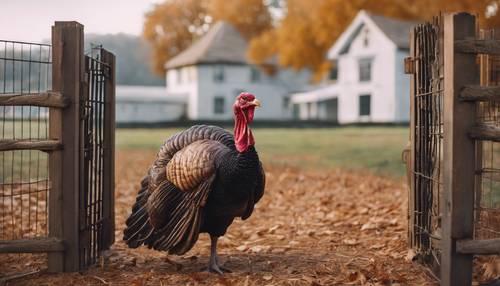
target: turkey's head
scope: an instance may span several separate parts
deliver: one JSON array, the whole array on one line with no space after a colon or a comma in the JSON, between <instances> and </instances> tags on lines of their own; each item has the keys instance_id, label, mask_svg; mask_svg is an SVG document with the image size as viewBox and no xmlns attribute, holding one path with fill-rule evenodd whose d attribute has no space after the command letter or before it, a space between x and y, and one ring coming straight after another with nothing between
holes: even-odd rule
<instances>
[{"instance_id":1,"label":"turkey's head","mask_svg":"<svg viewBox=\"0 0 500 286\"><path fill-rule=\"evenodd\" d=\"M253 94L244 92L237 96L236 101L233 106L234 113L235 117L234 135L236 148L240 153L246 151L249 146L253 146L255 143L252 133L248 125L253 122L255 108L260 107L260 103Z\"/></svg>"}]
</instances>

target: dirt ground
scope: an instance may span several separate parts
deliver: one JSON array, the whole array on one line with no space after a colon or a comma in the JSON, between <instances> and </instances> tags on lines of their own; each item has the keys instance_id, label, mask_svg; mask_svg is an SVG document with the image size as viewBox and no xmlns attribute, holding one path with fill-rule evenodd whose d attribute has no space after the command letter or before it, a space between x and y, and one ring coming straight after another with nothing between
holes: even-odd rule
<instances>
[{"instance_id":1,"label":"dirt ground","mask_svg":"<svg viewBox=\"0 0 500 286\"><path fill-rule=\"evenodd\" d=\"M251 218L246 221L236 220L219 243L219 252L225 266L234 271L223 276L199 271L208 262L209 240L206 234L201 235L200 239L193 249L183 256L171 256L145 248L128 249L121 240L124 223L133 202L139 182L154 157L154 152L121 150L117 153L116 202L116 242L100 264L82 273L62 274L38 274L10 281L7 285L312 285L437 285L436 281L425 267L407 260L406 224L407 192L402 182L365 173L356 173L338 170L304 171L266 164L267 186L264 197L257 207ZM32 267L35 262L24 255L11 255L2 259L5 267L19 264Z\"/></svg>"}]
</instances>

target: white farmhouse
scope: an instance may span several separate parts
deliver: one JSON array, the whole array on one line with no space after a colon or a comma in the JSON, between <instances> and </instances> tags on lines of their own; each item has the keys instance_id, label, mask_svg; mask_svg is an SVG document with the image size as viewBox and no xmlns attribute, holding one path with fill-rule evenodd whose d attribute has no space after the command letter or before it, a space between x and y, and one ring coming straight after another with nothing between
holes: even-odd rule
<instances>
[{"instance_id":1,"label":"white farmhouse","mask_svg":"<svg viewBox=\"0 0 500 286\"><path fill-rule=\"evenodd\" d=\"M167 96L182 97L186 98L187 104L187 118L193 120L229 120L233 118L232 106L237 95L243 91L252 92L262 102L262 106L256 113L256 120L278 120L291 119L292 115L289 95L294 92L304 91L308 84L310 75L307 71L299 72L279 69L272 65L276 72L271 75L266 74L248 61L246 55L248 44L234 26L224 22L217 22L209 32L191 46L166 63Z\"/></svg>"},{"instance_id":2,"label":"white farmhouse","mask_svg":"<svg viewBox=\"0 0 500 286\"><path fill-rule=\"evenodd\" d=\"M408 56L409 50L409 29L416 24L372 14L365 11L360 11L348 28L344 31L328 52L328 59L332 61L334 67L321 86L314 90L302 93L296 93L291 100L294 106L296 119L305 120L328 120L337 122L341 124L364 122L390 123L405 122L409 121L409 77L404 74L404 58Z\"/></svg>"}]
</instances>

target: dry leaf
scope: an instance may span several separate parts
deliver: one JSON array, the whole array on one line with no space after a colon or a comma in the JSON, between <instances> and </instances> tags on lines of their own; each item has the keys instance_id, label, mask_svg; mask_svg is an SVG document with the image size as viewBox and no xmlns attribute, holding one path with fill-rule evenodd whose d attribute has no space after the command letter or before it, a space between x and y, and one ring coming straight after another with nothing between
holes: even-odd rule
<instances>
[{"instance_id":1,"label":"dry leaf","mask_svg":"<svg viewBox=\"0 0 500 286\"><path fill-rule=\"evenodd\" d=\"M405 261L408 262L412 262L416 256L416 252L412 249L409 249L406 256L405 257Z\"/></svg>"},{"instance_id":2,"label":"dry leaf","mask_svg":"<svg viewBox=\"0 0 500 286\"><path fill-rule=\"evenodd\" d=\"M272 275L264 275L262 278L267 281L271 280L273 277Z\"/></svg>"},{"instance_id":3,"label":"dry leaf","mask_svg":"<svg viewBox=\"0 0 500 286\"><path fill-rule=\"evenodd\" d=\"M346 238L348 239L344 239L343 242L344 244L352 246L357 245L359 243L356 239L352 239Z\"/></svg>"},{"instance_id":4,"label":"dry leaf","mask_svg":"<svg viewBox=\"0 0 500 286\"><path fill-rule=\"evenodd\" d=\"M361 228L362 231L367 230L372 230L377 228L377 225L373 223L369 222L364 224L363 224Z\"/></svg>"}]
</instances>

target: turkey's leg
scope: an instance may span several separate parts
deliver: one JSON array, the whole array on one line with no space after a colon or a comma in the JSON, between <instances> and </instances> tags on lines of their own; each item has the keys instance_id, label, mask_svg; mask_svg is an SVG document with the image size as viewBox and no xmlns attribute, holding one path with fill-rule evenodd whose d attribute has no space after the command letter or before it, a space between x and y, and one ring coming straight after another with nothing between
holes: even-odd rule
<instances>
[{"instance_id":1,"label":"turkey's leg","mask_svg":"<svg viewBox=\"0 0 500 286\"><path fill-rule=\"evenodd\" d=\"M217 252L217 245L218 237L216 236L210 236L211 242L211 246L210 257L208 266L206 270L209 272L213 272L215 273L222 274L225 272L230 272L232 271L224 267L219 264L219 260Z\"/></svg>"}]
</instances>

